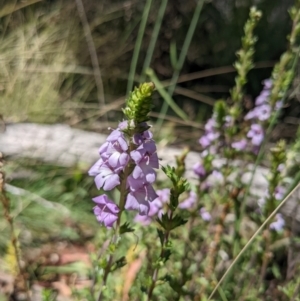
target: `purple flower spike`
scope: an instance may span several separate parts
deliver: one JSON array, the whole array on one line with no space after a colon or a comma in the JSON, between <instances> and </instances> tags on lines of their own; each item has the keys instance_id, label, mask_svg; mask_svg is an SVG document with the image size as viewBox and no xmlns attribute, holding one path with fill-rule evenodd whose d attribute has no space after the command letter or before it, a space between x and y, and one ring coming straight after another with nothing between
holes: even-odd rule
<instances>
[{"instance_id":1,"label":"purple flower spike","mask_svg":"<svg viewBox=\"0 0 300 301\"><path fill-rule=\"evenodd\" d=\"M276 221L272 222L269 227L271 228L269 229L276 231L276 232L280 232L282 231L285 224L285 222L282 216L283 215L279 213L277 214L276 215Z\"/></svg>"},{"instance_id":2,"label":"purple flower spike","mask_svg":"<svg viewBox=\"0 0 300 301\"><path fill-rule=\"evenodd\" d=\"M96 204L96 205L93 209L97 219L100 223L104 224L105 227L110 228L111 228L118 218L119 209L117 205L106 196L108 195L102 195L97 197L93 198L93 200Z\"/></svg>"},{"instance_id":3,"label":"purple flower spike","mask_svg":"<svg viewBox=\"0 0 300 301\"><path fill-rule=\"evenodd\" d=\"M245 150L247 146L247 141L246 139L242 139L242 140L235 142L234 142L231 144L232 148L237 149L235 150L241 151Z\"/></svg>"},{"instance_id":4,"label":"purple flower spike","mask_svg":"<svg viewBox=\"0 0 300 301\"><path fill-rule=\"evenodd\" d=\"M206 174L206 171L202 163L198 162L193 166L193 170L195 174L201 178L204 178Z\"/></svg>"},{"instance_id":5,"label":"purple flower spike","mask_svg":"<svg viewBox=\"0 0 300 301\"><path fill-rule=\"evenodd\" d=\"M211 214L207 211L205 207L202 207L199 212L200 214L200 215L204 221L210 221L211 219Z\"/></svg>"},{"instance_id":6,"label":"purple flower spike","mask_svg":"<svg viewBox=\"0 0 300 301\"><path fill-rule=\"evenodd\" d=\"M251 141L254 146L260 146L264 138L264 135L262 126L259 124L252 124L250 129L247 135L248 138L251 138Z\"/></svg>"}]
</instances>

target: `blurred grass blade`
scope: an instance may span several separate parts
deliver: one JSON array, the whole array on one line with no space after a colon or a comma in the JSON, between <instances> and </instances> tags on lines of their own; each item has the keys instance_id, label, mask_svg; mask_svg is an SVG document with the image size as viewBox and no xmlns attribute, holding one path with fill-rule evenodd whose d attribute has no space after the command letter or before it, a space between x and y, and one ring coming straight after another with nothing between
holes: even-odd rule
<instances>
[{"instance_id":1,"label":"blurred grass blade","mask_svg":"<svg viewBox=\"0 0 300 301\"><path fill-rule=\"evenodd\" d=\"M178 78L183 65L193 36L201 13L204 2L204 0L198 0L197 5L195 10L184 42L178 61L177 68L174 72L172 77L168 91L170 98L173 95ZM164 102L160 113L164 116L166 113L168 109L169 105L167 102ZM161 119L157 121L156 127L159 132L160 129L163 121L162 120L164 119Z\"/></svg>"},{"instance_id":2,"label":"blurred grass blade","mask_svg":"<svg viewBox=\"0 0 300 301\"><path fill-rule=\"evenodd\" d=\"M152 0L147 0L146 4L145 5L141 21L135 46L132 59L129 73L127 87L127 91L126 95L130 95L129 94L133 87L133 83L137 65L139 55L142 41L150 10L152 2Z\"/></svg>"},{"instance_id":3,"label":"blurred grass blade","mask_svg":"<svg viewBox=\"0 0 300 301\"><path fill-rule=\"evenodd\" d=\"M211 300L215 293L219 288L222 283L232 270L233 268L245 252L255 239L265 226L274 218L277 213L286 203L289 199L300 186L299 182L296 187L290 192L278 206L263 223L259 228L253 235L236 257L232 262L213 290L208 299L208 301Z\"/></svg>"},{"instance_id":4,"label":"blurred grass blade","mask_svg":"<svg viewBox=\"0 0 300 301\"><path fill-rule=\"evenodd\" d=\"M87 18L84 6L82 2L82 0L75 0L78 12L83 28L84 34L88 48L93 68L94 72L94 76L97 89L97 97L99 102L102 106L103 109L105 106L105 99L104 90L101 73L99 65L98 55L96 49L89 24ZM105 115L106 119L106 123L107 121L107 115Z\"/></svg>"},{"instance_id":5,"label":"blurred grass blade","mask_svg":"<svg viewBox=\"0 0 300 301\"><path fill-rule=\"evenodd\" d=\"M175 70L178 68L177 51L176 42L174 41L173 40L170 44L170 59L172 68Z\"/></svg>"},{"instance_id":6,"label":"blurred grass blade","mask_svg":"<svg viewBox=\"0 0 300 301\"><path fill-rule=\"evenodd\" d=\"M143 74L142 74L140 82L144 82L145 80L145 73L146 71L150 66L154 50L160 30L164 14L165 14L166 7L168 2L168 0L162 0L155 23L148 49L146 55L146 56L143 67Z\"/></svg>"},{"instance_id":7,"label":"blurred grass blade","mask_svg":"<svg viewBox=\"0 0 300 301\"><path fill-rule=\"evenodd\" d=\"M174 101L172 98L163 87L161 83L154 73L155 72L151 69L147 69L149 70L146 70L146 74L149 76L151 81L155 84L156 88L159 93L163 98L168 105L169 106L173 109L175 113L185 121L188 121L189 119L188 117L180 108Z\"/></svg>"},{"instance_id":8,"label":"blurred grass blade","mask_svg":"<svg viewBox=\"0 0 300 301\"><path fill-rule=\"evenodd\" d=\"M9 15L16 11L28 6L29 6L38 2L40 2L43 0L29 0L23 3L20 3L16 5L15 3L10 3L3 7L0 11L0 18L1 18L5 16Z\"/></svg>"}]
</instances>

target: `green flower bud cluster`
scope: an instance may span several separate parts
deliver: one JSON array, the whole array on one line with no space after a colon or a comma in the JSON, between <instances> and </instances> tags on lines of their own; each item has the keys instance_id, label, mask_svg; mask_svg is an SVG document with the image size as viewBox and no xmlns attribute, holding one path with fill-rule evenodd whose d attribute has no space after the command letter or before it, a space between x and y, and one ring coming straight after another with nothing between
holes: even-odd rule
<instances>
[{"instance_id":1,"label":"green flower bud cluster","mask_svg":"<svg viewBox=\"0 0 300 301\"><path fill-rule=\"evenodd\" d=\"M277 206L276 199L274 195L276 188L277 187L281 184L284 177L280 167L284 165L286 162L286 144L284 140L280 140L276 145L275 147L271 148L271 161L270 172L268 176L267 177L269 184L268 194L269 194L266 205L264 209L266 215L267 215L271 214L276 207Z\"/></svg>"},{"instance_id":2,"label":"green flower bud cluster","mask_svg":"<svg viewBox=\"0 0 300 301\"><path fill-rule=\"evenodd\" d=\"M134 91L132 92L127 100L125 109L123 109L123 112L129 121L133 120L136 125L149 120L148 114L153 107L152 100L152 96L155 86L151 81L147 83L142 83L139 87L135 87Z\"/></svg>"},{"instance_id":3,"label":"green flower bud cluster","mask_svg":"<svg viewBox=\"0 0 300 301\"><path fill-rule=\"evenodd\" d=\"M276 105L277 101L284 99L291 84L294 77L296 65L296 61L299 54L299 47L297 47L297 40L300 36L300 1L297 0L294 6L290 10L290 16L293 22L292 30L290 35L287 38L289 42L289 48L281 57L279 63L275 65L272 75L273 87L271 92L270 101L272 108Z\"/></svg>"},{"instance_id":4,"label":"green flower bud cluster","mask_svg":"<svg viewBox=\"0 0 300 301\"><path fill-rule=\"evenodd\" d=\"M239 104L241 103L243 95L242 90L243 86L248 82L246 77L249 71L253 68L253 64L254 46L257 40L257 39L253 34L254 29L256 26L262 15L260 11L259 11L253 6L250 11L249 18L246 23L244 29L244 36L242 39L242 47L237 53L238 60L236 62L234 66L236 69L238 74L235 80L236 85L231 91L231 98L234 103Z\"/></svg>"}]
</instances>

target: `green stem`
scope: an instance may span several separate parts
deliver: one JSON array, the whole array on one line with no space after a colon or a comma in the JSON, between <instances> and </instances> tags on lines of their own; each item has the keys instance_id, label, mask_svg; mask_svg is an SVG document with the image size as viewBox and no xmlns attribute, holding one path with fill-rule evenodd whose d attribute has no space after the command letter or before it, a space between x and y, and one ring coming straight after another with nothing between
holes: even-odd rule
<instances>
[{"instance_id":1,"label":"green stem","mask_svg":"<svg viewBox=\"0 0 300 301\"><path fill-rule=\"evenodd\" d=\"M150 79L154 84L157 90L161 96L165 101L164 104L166 103L173 109L175 113L185 121L188 121L189 119L188 117L180 108L174 101L170 95L163 87L161 83L158 79L154 73L155 72L151 69L147 69L146 72Z\"/></svg>"},{"instance_id":2,"label":"green stem","mask_svg":"<svg viewBox=\"0 0 300 301\"><path fill-rule=\"evenodd\" d=\"M152 297L156 284L157 281L160 268L160 267L158 264L154 271L152 276L152 280L148 293L147 297L147 301L150 301ZM170 230L166 230L166 231L164 235L164 239L161 247L161 251L159 259L162 260L164 259L165 252L166 248L166 244L167 246L169 240ZM170 218L172 221L173 211L171 211Z\"/></svg>"},{"instance_id":3,"label":"green stem","mask_svg":"<svg viewBox=\"0 0 300 301\"><path fill-rule=\"evenodd\" d=\"M127 94L128 96L133 87L133 83L136 70L137 63L139 55L143 37L150 10L151 4L152 4L152 0L147 0L146 4L145 5L141 21L135 46L132 59L128 78L127 89Z\"/></svg>"},{"instance_id":4,"label":"green stem","mask_svg":"<svg viewBox=\"0 0 300 301\"><path fill-rule=\"evenodd\" d=\"M111 241L112 244L116 244L119 236L119 232L120 228L122 214L125 208L126 199L127 195L127 187L126 189L127 180L132 168L130 164L129 163L126 167L121 181L120 190L119 208L120 210L118 215L118 219L116 223L115 233L114 234ZM113 262L113 254L110 254L109 257L107 265L104 271L103 280L99 291L99 295L97 300L100 301L102 300L103 289L106 285L108 277L111 271L111 269ZM135 147L131 142L129 152Z\"/></svg>"},{"instance_id":5,"label":"green stem","mask_svg":"<svg viewBox=\"0 0 300 301\"><path fill-rule=\"evenodd\" d=\"M293 195L296 190L300 187L300 183L298 183L298 184L285 198L272 213L263 223L246 244L233 261L219 281L214 289L210 295L207 301L211 300L215 293L217 291L221 284L226 278L229 275L233 268L237 263L245 252L249 247L258 235L267 224L274 218L277 213L286 203L289 199L291 195Z\"/></svg>"},{"instance_id":6,"label":"green stem","mask_svg":"<svg viewBox=\"0 0 300 301\"><path fill-rule=\"evenodd\" d=\"M143 73L140 79L141 83L145 81L145 77L146 77L145 71L149 68L153 54L154 50L160 30L163 18L166 8L168 1L169 0L162 0L155 23L152 35L147 52L143 67Z\"/></svg>"},{"instance_id":7,"label":"green stem","mask_svg":"<svg viewBox=\"0 0 300 301\"><path fill-rule=\"evenodd\" d=\"M198 0L196 8L185 39L179 58L177 65L177 67L173 74L172 78L169 85L168 94L169 94L171 98L174 92L179 75L183 65L193 36L195 31L204 2L204 0ZM161 116L165 116L168 109L169 105L166 101L164 103L161 110ZM162 124L164 118L162 118L157 121L156 128L158 132L160 131Z\"/></svg>"}]
</instances>

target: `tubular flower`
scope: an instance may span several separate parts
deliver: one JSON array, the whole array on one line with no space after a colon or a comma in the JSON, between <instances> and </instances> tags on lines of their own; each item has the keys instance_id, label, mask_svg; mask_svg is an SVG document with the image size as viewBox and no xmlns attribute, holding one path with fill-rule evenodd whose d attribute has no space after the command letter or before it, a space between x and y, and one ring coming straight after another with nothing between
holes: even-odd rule
<instances>
[{"instance_id":1,"label":"tubular flower","mask_svg":"<svg viewBox=\"0 0 300 301\"><path fill-rule=\"evenodd\" d=\"M152 201L149 205L149 209L147 215L136 214L135 221L142 224L143 225L149 225L155 217L161 218L161 216L164 212L163 208L165 204L169 202L170 194L170 189L164 189L160 190L156 191L157 198Z\"/></svg>"},{"instance_id":2,"label":"tubular flower","mask_svg":"<svg viewBox=\"0 0 300 301\"><path fill-rule=\"evenodd\" d=\"M111 201L105 194L100 196L93 198L93 200L96 204L96 205L93 209L98 222L103 223L107 228L111 228L118 218L119 209L117 205L112 201Z\"/></svg>"}]
</instances>

